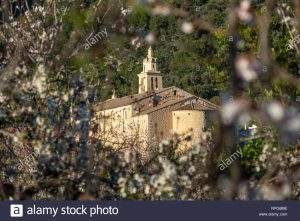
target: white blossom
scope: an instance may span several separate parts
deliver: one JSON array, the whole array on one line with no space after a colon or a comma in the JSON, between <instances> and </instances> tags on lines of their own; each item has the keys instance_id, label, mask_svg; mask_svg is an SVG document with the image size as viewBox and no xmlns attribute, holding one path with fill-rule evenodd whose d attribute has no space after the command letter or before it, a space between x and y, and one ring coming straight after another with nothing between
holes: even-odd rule
<instances>
[{"instance_id":1,"label":"white blossom","mask_svg":"<svg viewBox=\"0 0 300 221\"><path fill-rule=\"evenodd\" d=\"M281 104L277 102L273 102L268 105L267 106L267 112L269 116L270 116L272 120L277 121L281 121L284 116L284 110Z\"/></svg>"},{"instance_id":2,"label":"white blossom","mask_svg":"<svg viewBox=\"0 0 300 221\"><path fill-rule=\"evenodd\" d=\"M193 24L190 22L184 22L181 27L181 29L184 33L189 34L193 32L194 30Z\"/></svg>"}]
</instances>

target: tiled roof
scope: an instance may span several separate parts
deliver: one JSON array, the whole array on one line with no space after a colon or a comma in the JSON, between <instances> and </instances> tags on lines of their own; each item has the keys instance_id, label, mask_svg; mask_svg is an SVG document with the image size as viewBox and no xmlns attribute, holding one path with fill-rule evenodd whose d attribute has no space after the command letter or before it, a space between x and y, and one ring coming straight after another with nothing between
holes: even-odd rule
<instances>
[{"instance_id":1,"label":"tiled roof","mask_svg":"<svg viewBox=\"0 0 300 221\"><path fill-rule=\"evenodd\" d=\"M112 109L124 106L133 105L134 107L134 112L137 114L147 114L166 107L176 104L180 102L187 102L192 100L197 101L198 106L204 110L217 110L218 106L204 99L195 96L183 90L173 86L173 87L164 88L158 91L147 93L140 94L136 94L119 98L112 99L102 102L97 103L93 106L94 111L101 111L105 110Z\"/></svg>"}]
</instances>

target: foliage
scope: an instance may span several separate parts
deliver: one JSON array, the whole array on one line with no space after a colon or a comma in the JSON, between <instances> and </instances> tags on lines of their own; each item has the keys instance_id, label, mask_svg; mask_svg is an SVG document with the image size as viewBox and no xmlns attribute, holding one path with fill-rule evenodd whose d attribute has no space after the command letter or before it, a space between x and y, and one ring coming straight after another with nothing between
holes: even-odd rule
<instances>
[{"instance_id":1,"label":"foliage","mask_svg":"<svg viewBox=\"0 0 300 221\"><path fill-rule=\"evenodd\" d=\"M36 1L14 14L10 9L9 1L1 1L0 46L0 199L141 199L146 200L169 199L299 199L299 125L299 55L296 50L287 48L287 44L292 40L282 16L275 13L285 1L269 1L269 6L261 1L239 1L235 4L226 0L198 0L182 1L172 0L148 4L143 1L105 1L59 0L55 1ZM217 125L212 140L206 139L180 156L176 151L179 141L176 137L165 141L155 150L146 163L136 150L140 147L134 147L130 150L118 152L102 145L101 141L92 137L91 120L93 116L92 107L96 101L107 100L115 90L118 97L137 93L137 75L141 70L141 62L149 45L154 46L166 86L175 85L203 98L218 100L221 106ZM243 148L242 169L238 160L231 165L227 174L218 170L217 159L225 153L231 153L238 142L236 132L239 124L254 116L278 129L272 131L271 142L255 141L248 142ZM103 36L89 47L84 47L88 39L106 29L109 36ZM223 94L230 94L229 102L224 101ZM278 148L274 144L280 143L282 147ZM291 145L290 149L283 148Z\"/></svg>"},{"instance_id":2,"label":"foliage","mask_svg":"<svg viewBox=\"0 0 300 221\"><path fill-rule=\"evenodd\" d=\"M251 175L258 171L255 171L255 168L256 170L254 162L258 160L260 155L261 155L263 147L265 144L263 140L261 139L255 139L257 140L252 140L248 142L241 147L242 149L242 157L241 161L245 174L249 174Z\"/></svg>"}]
</instances>

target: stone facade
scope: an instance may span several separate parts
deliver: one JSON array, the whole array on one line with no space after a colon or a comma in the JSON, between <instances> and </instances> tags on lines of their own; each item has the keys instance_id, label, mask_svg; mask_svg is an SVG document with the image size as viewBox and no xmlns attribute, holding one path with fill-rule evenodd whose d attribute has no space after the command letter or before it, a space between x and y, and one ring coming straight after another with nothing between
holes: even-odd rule
<instances>
[{"instance_id":1,"label":"stone facade","mask_svg":"<svg viewBox=\"0 0 300 221\"><path fill-rule=\"evenodd\" d=\"M147 57L143 60L143 71L138 75L139 79L139 93L120 98L113 98L103 102L97 103L94 107L94 117L93 121L94 135L106 144L118 149L135 148L146 150L157 145L162 140L170 138L176 134L179 136L189 134L191 135L193 144L201 141L201 137L205 132L207 116L217 111L219 107L206 100L197 97L181 89L174 87L163 88L162 75L157 69L156 60L153 56L152 48L150 46Z\"/></svg>"}]
</instances>

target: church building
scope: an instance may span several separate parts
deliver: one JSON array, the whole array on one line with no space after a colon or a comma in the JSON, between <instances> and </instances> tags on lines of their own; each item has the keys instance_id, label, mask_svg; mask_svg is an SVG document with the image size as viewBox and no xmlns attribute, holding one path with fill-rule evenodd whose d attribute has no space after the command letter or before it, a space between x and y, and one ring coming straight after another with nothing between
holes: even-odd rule
<instances>
[{"instance_id":1,"label":"church building","mask_svg":"<svg viewBox=\"0 0 300 221\"><path fill-rule=\"evenodd\" d=\"M130 148L148 149L155 146L163 140L176 136L183 136L190 135L192 139L192 144L199 143L211 121L211 116L218 110L218 106L206 100L191 94L181 89L174 86L165 88L163 85L163 77L160 71L157 70L157 64L151 47L149 47L147 56L143 61L142 71L138 76L139 81L138 93L120 98L113 98L102 102L96 103L94 107L93 130L95 137L100 139L103 143L119 149Z\"/></svg>"}]
</instances>

